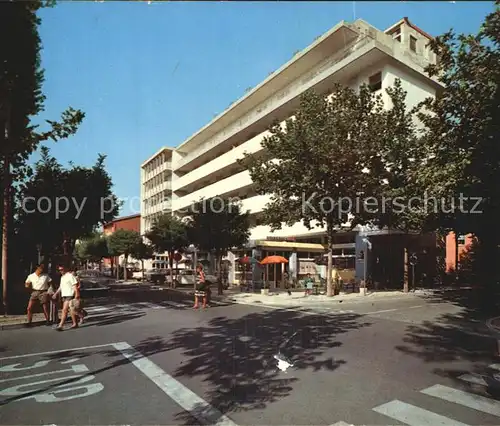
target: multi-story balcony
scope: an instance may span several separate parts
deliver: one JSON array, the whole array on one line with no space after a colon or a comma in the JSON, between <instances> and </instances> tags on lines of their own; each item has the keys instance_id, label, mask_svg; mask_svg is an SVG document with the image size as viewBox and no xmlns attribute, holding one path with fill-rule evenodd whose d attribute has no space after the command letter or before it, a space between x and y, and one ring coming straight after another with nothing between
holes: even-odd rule
<instances>
[{"instance_id":1,"label":"multi-story balcony","mask_svg":"<svg viewBox=\"0 0 500 426\"><path fill-rule=\"evenodd\" d=\"M217 148L223 142L229 139L258 122L264 119L272 113L274 118L278 112L285 118L287 114L291 114L297 105L298 97L307 90L313 87L319 91L323 91L335 81L330 78L334 75L339 82L348 74L352 75L352 72L346 73L344 69L348 64L362 59L363 64L359 62L355 64L358 69L371 64L380 59L381 50L374 51L374 47L378 44L375 36L367 34L359 36L353 31L346 28L346 33L350 31L346 39L348 42L340 49L307 72L299 72L293 81L273 95L255 106L252 110L241 116L219 132L205 141L197 148L189 152L176 163L176 170L189 169L194 160L201 158L208 152ZM391 36L386 36L392 44ZM365 56L370 52L369 57Z\"/></svg>"},{"instance_id":2,"label":"multi-story balcony","mask_svg":"<svg viewBox=\"0 0 500 426\"><path fill-rule=\"evenodd\" d=\"M165 181L151 188L144 191L143 194L144 199L146 199L158 194L162 192L163 191L170 191L172 188L172 182L170 181Z\"/></svg>"},{"instance_id":3,"label":"multi-story balcony","mask_svg":"<svg viewBox=\"0 0 500 426\"><path fill-rule=\"evenodd\" d=\"M251 187L253 183L249 172L245 170L229 177L221 180L189 194L174 200L173 205L173 211L183 210L188 208L200 200L201 198L208 199L218 196L222 197L240 192L244 192L246 189Z\"/></svg>"},{"instance_id":4,"label":"multi-story balcony","mask_svg":"<svg viewBox=\"0 0 500 426\"><path fill-rule=\"evenodd\" d=\"M189 190L194 187L202 181L214 175L226 172L230 173L232 168L237 164L237 160L243 158L245 152L251 154L255 154L262 151L262 141L265 136L270 135L267 131L256 136L244 143L234 148L220 156L197 168L186 174L174 181L173 187L173 191Z\"/></svg>"},{"instance_id":5,"label":"multi-story balcony","mask_svg":"<svg viewBox=\"0 0 500 426\"><path fill-rule=\"evenodd\" d=\"M161 163L156 167L151 170L147 171L144 170L143 178L143 182L146 182L159 174L164 171L171 170L172 168L172 163L170 162L164 162L162 163Z\"/></svg>"},{"instance_id":6,"label":"multi-story balcony","mask_svg":"<svg viewBox=\"0 0 500 426\"><path fill-rule=\"evenodd\" d=\"M429 58L422 54L417 54L388 35L374 28L362 21L357 20L355 24L343 24L337 29L330 32L299 55L297 59L287 64L231 107L228 111L221 115L178 148L180 152L186 152L174 165L176 171L189 172L218 156L224 155L235 143L262 132L276 119L282 120L291 115L296 108L301 94L312 88L321 93L326 93L335 82L348 85L365 70L384 60L389 61L403 62L418 73L423 74L424 67L429 64ZM267 90L261 90L265 84Z\"/></svg>"}]
</instances>

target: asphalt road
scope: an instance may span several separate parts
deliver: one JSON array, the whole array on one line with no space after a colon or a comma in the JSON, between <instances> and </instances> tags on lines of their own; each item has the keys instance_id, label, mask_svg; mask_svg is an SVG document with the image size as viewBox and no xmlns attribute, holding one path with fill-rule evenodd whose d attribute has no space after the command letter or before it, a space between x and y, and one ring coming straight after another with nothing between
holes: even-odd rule
<instances>
[{"instance_id":1,"label":"asphalt road","mask_svg":"<svg viewBox=\"0 0 500 426\"><path fill-rule=\"evenodd\" d=\"M346 304L342 303L329 309L322 304L300 312L243 305L219 304L207 310L192 311L191 301L180 294L167 291L139 292L119 292L106 299L89 301L89 320L80 328L59 333L47 327L0 332L0 418L2 424L92 424L163 425L167 424L274 425L296 424L301 425L367 424L374 425L500 425L500 402L496 401L499 369L493 357L496 344L482 324L464 318L459 308L451 304L417 298ZM273 356L281 346L282 352L295 364L285 372L278 371Z\"/></svg>"}]
</instances>

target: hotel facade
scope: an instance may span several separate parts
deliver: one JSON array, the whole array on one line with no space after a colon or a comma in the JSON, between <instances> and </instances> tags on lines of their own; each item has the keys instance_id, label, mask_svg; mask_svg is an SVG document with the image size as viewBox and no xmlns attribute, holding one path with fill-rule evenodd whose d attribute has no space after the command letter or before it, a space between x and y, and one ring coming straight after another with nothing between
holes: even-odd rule
<instances>
[{"instance_id":1,"label":"hotel facade","mask_svg":"<svg viewBox=\"0 0 500 426\"><path fill-rule=\"evenodd\" d=\"M315 257L325 252L325 232L320 227L309 231L301 222L272 233L269 227L257 224L259 216L269 199L269 195L257 195L249 172L236 162L246 153L259 155L263 149L261 144L271 123L276 120L283 121L290 117L296 109L302 94L310 88L327 96L335 82L355 89L366 82L374 92L380 92L387 107L390 101L385 89L393 85L396 79L400 79L407 94L407 104L410 108L429 97L433 97L441 87L437 81L428 77L424 70L427 65L436 62L436 57L429 47L430 36L410 22L406 17L386 30L380 30L361 20L349 23L343 21L318 38L309 46L230 106L213 120L175 148L163 148L141 165L141 232L145 234L158 214L169 212L181 216L200 198L223 197L236 197L242 201L243 211L250 211L253 224L250 243L245 253L259 258L269 254L281 254L291 259L289 272L294 276L310 271ZM335 243L335 261L340 270L345 270L345 279L364 279L367 274L385 276L387 280L400 279L402 272L401 267L376 272L378 265L395 263L388 258L401 257L403 243L399 234L375 229L360 228L339 234ZM267 272L271 281L279 281L285 267L280 265ZM427 242L418 244L428 247L423 249L428 256L436 244L430 236ZM229 280L238 281L237 267L233 267ZM227 256L232 263L242 253L231 253ZM374 247L381 244L386 248L376 253ZM366 258L360 259L360 251L366 252ZM383 243L376 243L383 236Z\"/></svg>"}]
</instances>

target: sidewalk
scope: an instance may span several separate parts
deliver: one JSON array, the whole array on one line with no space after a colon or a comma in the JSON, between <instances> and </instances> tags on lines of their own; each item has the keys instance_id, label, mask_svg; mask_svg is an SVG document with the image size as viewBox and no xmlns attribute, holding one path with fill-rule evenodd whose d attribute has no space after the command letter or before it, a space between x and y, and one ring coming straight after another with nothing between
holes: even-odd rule
<instances>
[{"instance_id":1,"label":"sidewalk","mask_svg":"<svg viewBox=\"0 0 500 426\"><path fill-rule=\"evenodd\" d=\"M268 295L263 295L259 293L253 293L241 292L237 287L226 290L222 296L216 295L216 291L212 290L212 299L230 301L234 303L252 305L256 304L288 307L301 305L302 306L312 305L318 303L333 304L345 302L352 303L372 301L375 299L401 298L413 297L413 293L406 293L399 291L372 292L364 296L358 293L348 293L330 297L323 295L318 295L304 296L304 292L294 292L290 295L284 291L275 292ZM193 289L181 288L171 289L171 290L180 292L191 295L194 293Z\"/></svg>"},{"instance_id":2,"label":"sidewalk","mask_svg":"<svg viewBox=\"0 0 500 426\"><path fill-rule=\"evenodd\" d=\"M26 314L21 315L16 315L0 316L0 330L4 330L20 328L24 327L27 321ZM33 326L41 325L45 324L45 318L43 313L33 314Z\"/></svg>"}]
</instances>

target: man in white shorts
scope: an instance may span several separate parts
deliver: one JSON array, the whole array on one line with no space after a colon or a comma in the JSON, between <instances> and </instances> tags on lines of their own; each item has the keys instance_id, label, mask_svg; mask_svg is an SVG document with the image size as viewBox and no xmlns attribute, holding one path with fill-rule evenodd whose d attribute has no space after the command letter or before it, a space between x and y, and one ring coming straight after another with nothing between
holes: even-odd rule
<instances>
[{"instance_id":1,"label":"man in white shorts","mask_svg":"<svg viewBox=\"0 0 500 426\"><path fill-rule=\"evenodd\" d=\"M74 306L74 301L78 285L78 281L76 278L70 271L68 267L64 266L59 266L57 271L61 273L61 279L59 288L53 296L55 300L60 293L63 303L63 307L60 322L56 330L62 331L69 311L72 321L72 329L78 327L77 316L77 312Z\"/></svg>"},{"instance_id":2,"label":"man in white shorts","mask_svg":"<svg viewBox=\"0 0 500 426\"><path fill-rule=\"evenodd\" d=\"M36 270L26 278L25 287L31 290L31 294L27 308L27 325L28 327L32 325L33 306L38 301L42 306L47 325L50 325L48 304L51 296L48 293L49 287L52 280L44 271L44 264L41 265L37 265Z\"/></svg>"}]
</instances>

